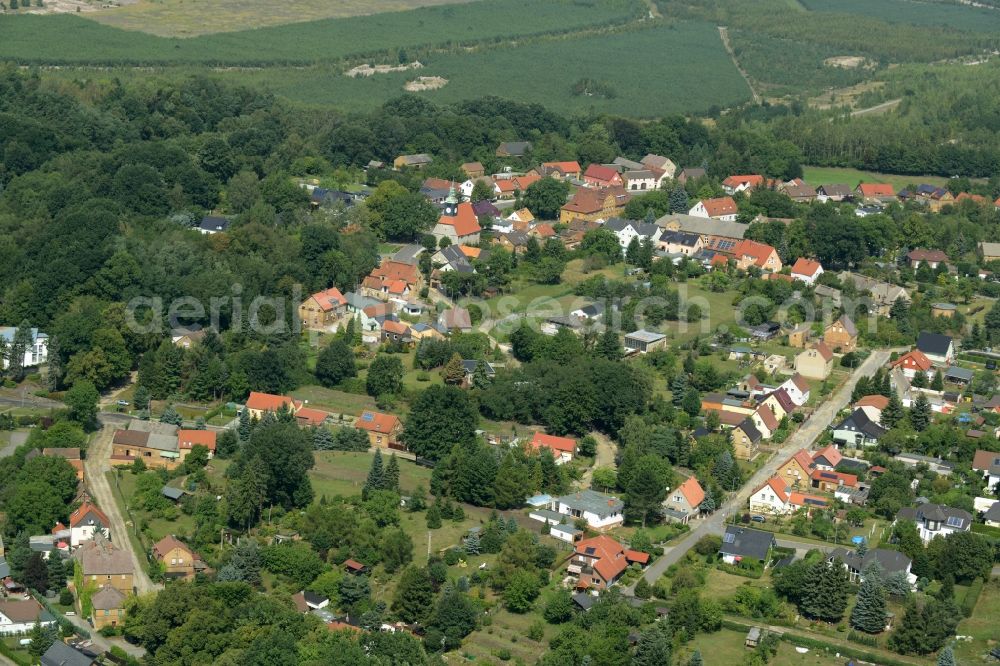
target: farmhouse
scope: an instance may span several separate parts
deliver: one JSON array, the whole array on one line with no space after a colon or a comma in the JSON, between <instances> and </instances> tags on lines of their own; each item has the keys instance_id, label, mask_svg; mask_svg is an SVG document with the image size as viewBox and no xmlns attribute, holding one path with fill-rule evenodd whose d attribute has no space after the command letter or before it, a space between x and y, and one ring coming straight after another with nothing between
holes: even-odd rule
<instances>
[{"instance_id":1,"label":"farmhouse","mask_svg":"<svg viewBox=\"0 0 1000 666\"><path fill-rule=\"evenodd\" d=\"M820 202L832 201L839 202L851 199L853 195L853 191L848 184L824 184L817 187L817 200Z\"/></svg>"},{"instance_id":2,"label":"farmhouse","mask_svg":"<svg viewBox=\"0 0 1000 666\"><path fill-rule=\"evenodd\" d=\"M732 222L736 221L738 210L736 203L730 196L725 197L705 199L700 201L689 210L688 214L692 216Z\"/></svg>"},{"instance_id":3,"label":"farmhouse","mask_svg":"<svg viewBox=\"0 0 1000 666\"><path fill-rule=\"evenodd\" d=\"M339 289L333 287L326 290L313 294L300 305L298 310L301 323L308 328L324 330L336 322L346 309L346 299Z\"/></svg>"},{"instance_id":4,"label":"farmhouse","mask_svg":"<svg viewBox=\"0 0 1000 666\"><path fill-rule=\"evenodd\" d=\"M863 201L874 203L896 200L896 196L895 192L891 184L879 183L859 183L855 190L856 197Z\"/></svg>"},{"instance_id":5,"label":"farmhouse","mask_svg":"<svg viewBox=\"0 0 1000 666\"><path fill-rule=\"evenodd\" d=\"M733 195L737 193L751 190L763 186L764 180L764 176L753 174L755 175L735 175L727 177L722 183L723 189L727 195Z\"/></svg>"},{"instance_id":6,"label":"farmhouse","mask_svg":"<svg viewBox=\"0 0 1000 666\"><path fill-rule=\"evenodd\" d=\"M583 181L587 187L600 189L612 187L622 187L624 184L620 174L617 169L607 166L594 163L589 165L583 175Z\"/></svg>"},{"instance_id":7,"label":"farmhouse","mask_svg":"<svg viewBox=\"0 0 1000 666\"><path fill-rule=\"evenodd\" d=\"M631 196L620 185L599 190L581 188L576 191L570 201L561 207L559 220L560 224L568 224L578 220L582 221L593 222L600 220L607 220L621 215Z\"/></svg>"},{"instance_id":8,"label":"farmhouse","mask_svg":"<svg viewBox=\"0 0 1000 666\"><path fill-rule=\"evenodd\" d=\"M578 180L581 175L581 168L578 162L574 161L558 161L556 162L545 162L535 170L540 176L547 177L551 177L560 180L569 179Z\"/></svg>"}]
</instances>

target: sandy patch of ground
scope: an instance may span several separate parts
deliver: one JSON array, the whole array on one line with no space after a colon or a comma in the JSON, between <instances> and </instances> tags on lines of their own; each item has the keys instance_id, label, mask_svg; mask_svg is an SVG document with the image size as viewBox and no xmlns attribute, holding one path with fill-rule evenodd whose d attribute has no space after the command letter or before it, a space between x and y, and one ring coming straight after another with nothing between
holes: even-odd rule
<instances>
[{"instance_id":1,"label":"sandy patch of ground","mask_svg":"<svg viewBox=\"0 0 1000 666\"><path fill-rule=\"evenodd\" d=\"M413 80L408 82L404 85L404 89L408 91L422 91L439 89L445 86L448 82L446 78L435 76L421 76Z\"/></svg>"},{"instance_id":2,"label":"sandy patch of ground","mask_svg":"<svg viewBox=\"0 0 1000 666\"><path fill-rule=\"evenodd\" d=\"M354 78L372 76L376 74L382 74L394 72L406 71L412 69L418 69L424 67L418 60L414 62L395 66L389 65L371 65L367 63L357 66L345 72L346 76Z\"/></svg>"},{"instance_id":3,"label":"sandy patch of ground","mask_svg":"<svg viewBox=\"0 0 1000 666\"><path fill-rule=\"evenodd\" d=\"M853 69L861 67L866 64L866 58L859 56L835 56L824 60L824 64L828 66L849 69Z\"/></svg>"}]
</instances>

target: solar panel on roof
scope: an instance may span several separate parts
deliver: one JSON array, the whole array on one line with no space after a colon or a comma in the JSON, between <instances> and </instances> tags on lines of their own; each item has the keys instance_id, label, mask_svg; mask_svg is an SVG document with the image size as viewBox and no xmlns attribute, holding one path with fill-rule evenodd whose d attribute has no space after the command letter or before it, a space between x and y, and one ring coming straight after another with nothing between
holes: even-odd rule
<instances>
[{"instance_id":1,"label":"solar panel on roof","mask_svg":"<svg viewBox=\"0 0 1000 666\"><path fill-rule=\"evenodd\" d=\"M735 539L735 535L731 533L726 533L723 539L725 543L734 543Z\"/></svg>"},{"instance_id":2,"label":"solar panel on roof","mask_svg":"<svg viewBox=\"0 0 1000 666\"><path fill-rule=\"evenodd\" d=\"M594 553L596 549L593 547L588 547L585 549L585 553L589 555Z\"/></svg>"},{"instance_id":3,"label":"solar panel on roof","mask_svg":"<svg viewBox=\"0 0 1000 666\"><path fill-rule=\"evenodd\" d=\"M361 417L363 421L367 421L369 422L374 420L374 416L372 413L366 412Z\"/></svg>"},{"instance_id":4,"label":"solar panel on roof","mask_svg":"<svg viewBox=\"0 0 1000 666\"><path fill-rule=\"evenodd\" d=\"M946 522L948 526L959 528L963 525L963 519L959 517L953 516L949 516Z\"/></svg>"}]
</instances>

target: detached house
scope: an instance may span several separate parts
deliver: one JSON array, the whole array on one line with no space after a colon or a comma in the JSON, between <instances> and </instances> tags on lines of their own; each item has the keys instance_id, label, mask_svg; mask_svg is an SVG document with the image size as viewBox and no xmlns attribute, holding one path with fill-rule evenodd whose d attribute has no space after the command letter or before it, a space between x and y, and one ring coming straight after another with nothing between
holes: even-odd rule
<instances>
[{"instance_id":1,"label":"detached house","mask_svg":"<svg viewBox=\"0 0 1000 666\"><path fill-rule=\"evenodd\" d=\"M888 406L889 399L886 396L880 395L871 395L865 396L854 403L854 408L862 410L872 422L880 423L883 410Z\"/></svg>"},{"instance_id":2,"label":"detached house","mask_svg":"<svg viewBox=\"0 0 1000 666\"><path fill-rule=\"evenodd\" d=\"M698 515L700 506L705 498L705 492L695 477L691 476L673 490L668 491L666 499L662 503L665 517L670 521L685 523Z\"/></svg>"},{"instance_id":3,"label":"detached house","mask_svg":"<svg viewBox=\"0 0 1000 666\"><path fill-rule=\"evenodd\" d=\"M36 622L45 628L50 628L56 625L56 619L33 598L26 599L8 598L0 600L0 635L24 635L30 633Z\"/></svg>"},{"instance_id":4,"label":"detached house","mask_svg":"<svg viewBox=\"0 0 1000 666\"><path fill-rule=\"evenodd\" d=\"M70 516L69 522L70 530L70 544L74 549L87 541L93 540L98 533L108 540L110 536L110 519L96 506L86 499Z\"/></svg>"},{"instance_id":5,"label":"detached house","mask_svg":"<svg viewBox=\"0 0 1000 666\"><path fill-rule=\"evenodd\" d=\"M641 242L647 241L655 243L659 236L661 230L656 224L641 222L619 218L613 218L606 221L603 226L614 233L618 239L624 253L627 249L632 241L637 238Z\"/></svg>"},{"instance_id":6,"label":"detached house","mask_svg":"<svg viewBox=\"0 0 1000 666\"><path fill-rule=\"evenodd\" d=\"M817 188L817 200L820 202L832 201L839 202L851 199L854 193L850 186L845 184L827 184L821 185Z\"/></svg>"},{"instance_id":7,"label":"detached house","mask_svg":"<svg viewBox=\"0 0 1000 666\"><path fill-rule=\"evenodd\" d=\"M936 269L939 265L948 261L948 257L942 250L930 250L918 248L909 252L906 257L912 269L917 269L921 263L927 263L931 269Z\"/></svg>"},{"instance_id":8,"label":"detached house","mask_svg":"<svg viewBox=\"0 0 1000 666\"><path fill-rule=\"evenodd\" d=\"M614 187L623 187L624 185L621 175L617 169L595 163L589 165L583 175L583 180L587 187L599 189Z\"/></svg>"},{"instance_id":9,"label":"detached house","mask_svg":"<svg viewBox=\"0 0 1000 666\"><path fill-rule=\"evenodd\" d=\"M760 443L763 438L761 433L755 426L753 421L749 418L745 418L737 424L731 433L731 438L734 448L734 455L738 458L748 460L753 459L759 450ZM728 414L740 419L740 415L729 412L719 412L720 418Z\"/></svg>"},{"instance_id":10,"label":"detached house","mask_svg":"<svg viewBox=\"0 0 1000 666\"><path fill-rule=\"evenodd\" d=\"M580 178L581 174L581 168L578 162L574 161L559 161L555 162L545 162L535 171L540 175L544 177L551 177L560 180L571 179L575 180Z\"/></svg>"},{"instance_id":11,"label":"detached house","mask_svg":"<svg viewBox=\"0 0 1000 666\"><path fill-rule=\"evenodd\" d=\"M549 449L552 453L556 464L560 465L571 461L576 453L577 445L576 439L554 436L539 432L535 432L530 444L531 449L537 452L543 448Z\"/></svg>"},{"instance_id":12,"label":"detached house","mask_svg":"<svg viewBox=\"0 0 1000 666\"><path fill-rule=\"evenodd\" d=\"M855 190L856 197L864 202L873 203L892 201L896 199L896 194L891 184L877 183L859 183Z\"/></svg>"},{"instance_id":13,"label":"detached house","mask_svg":"<svg viewBox=\"0 0 1000 666\"><path fill-rule=\"evenodd\" d=\"M827 561L831 563L838 559L843 562L844 567L848 570L851 582L857 584L863 582L865 570L876 562L881 568L885 577L901 571L905 573L911 586L915 584L917 579L916 575L911 573L911 559L899 551L878 548L869 550L862 557L855 551L844 548L836 548L827 555Z\"/></svg>"},{"instance_id":14,"label":"detached house","mask_svg":"<svg viewBox=\"0 0 1000 666\"><path fill-rule=\"evenodd\" d=\"M282 410L286 410L294 414L302 407L302 403L287 396L252 391L245 403L245 407L248 411L251 418L261 419L266 412L277 412Z\"/></svg>"},{"instance_id":15,"label":"detached house","mask_svg":"<svg viewBox=\"0 0 1000 666\"><path fill-rule=\"evenodd\" d=\"M714 198L701 200L690 209L688 214L697 217L715 219L724 221L735 222L738 214L738 209L736 204L732 197L728 197Z\"/></svg>"},{"instance_id":16,"label":"detached house","mask_svg":"<svg viewBox=\"0 0 1000 666\"><path fill-rule=\"evenodd\" d=\"M763 176L754 174L755 175L735 175L727 177L722 183L723 189L727 195L733 195L740 192L749 191L763 186L765 181Z\"/></svg>"},{"instance_id":17,"label":"detached house","mask_svg":"<svg viewBox=\"0 0 1000 666\"><path fill-rule=\"evenodd\" d=\"M826 379L832 371L834 355L823 341L815 343L811 348L798 354L795 358L795 371L805 377L812 379Z\"/></svg>"},{"instance_id":18,"label":"detached house","mask_svg":"<svg viewBox=\"0 0 1000 666\"><path fill-rule=\"evenodd\" d=\"M185 544L172 535L168 535L156 543L152 549L153 556L164 568L165 577L173 579L193 580L196 573L205 571L207 567L198 555Z\"/></svg>"},{"instance_id":19,"label":"detached house","mask_svg":"<svg viewBox=\"0 0 1000 666\"><path fill-rule=\"evenodd\" d=\"M624 520L623 514L624 502L617 498L590 490L582 490L575 493L552 499L550 505L550 510L562 515L584 520L591 529L602 531L621 525Z\"/></svg>"},{"instance_id":20,"label":"detached house","mask_svg":"<svg viewBox=\"0 0 1000 666\"><path fill-rule=\"evenodd\" d=\"M887 430L877 423L873 422L862 409L857 409L840 423L833 427L833 440L853 448L862 448L877 445L878 441Z\"/></svg>"},{"instance_id":21,"label":"detached house","mask_svg":"<svg viewBox=\"0 0 1000 666\"><path fill-rule=\"evenodd\" d=\"M769 271L775 273L781 270L782 264L777 252L773 247L764 243L744 239L735 245L732 251L737 267L742 270L746 270L753 266L765 271Z\"/></svg>"},{"instance_id":22,"label":"detached house","mask_svg":"<svg viewBox=\"0 0 1000 666\"><path fill-rule=\"evenodd\" d=\"M735 564L745 559L763 562L768 558L771 548L775 546L774 533L731 525L726 527L719 553L726 564Z\"/></svg>"},{"instance_id":23,"label":"detached house","mask_svg":"<svg viewBox=\"0 0 1000 666\"><path fill-rule=\"evenodd\" d=\"M933 377L934 373L933 365L930 359L922 352L918 349L914 349L898 358L890 364L890 368L899 368L907 379L913 379L918 373L926 375L929 379Z\"/></svg>"},{"instance_id":24,"label":"detached house","mask_svg":"<svg viewBox=\"0 0 1000 666\"><path fill-rule=\"evenodd\" d=\"M810 397L810 388L808 383L801 374L796 374L780 385L779 389L783 389L795 406L800 407L807 403Z\"/></svg>"},{"instance_id":25,"label":"detached house","mask_svg":"<svg viewBox=\"0 0 1000 666\"><path fill-rule=\"evenodd\" d=\"M597 190L593 189L581 188L576 191L570 201L561 207L559 222L563 224L569 224L575 221L594 222L601 220L608 220L623 214L626 205L630 199L628 192L619 186L616 186Z\"/></svg>"},{"instance_id":26,"label":"detached house","mask_svg":"<svg viewBox=\"0 0 1000 666\"><path fill-rule=\"evenodd\" d=\"M84 581L98 587L109 585L114 587L125 595L133 594L134 588L133 580L134 572L133 560L129 553L116 547L102 536L97 536L92 540L84 543L76 552L74 556L80 563Z\"/></svg>"},{"instance_id":27,"label":"detached house","mask_svg":"<svg viewBox=\"0 0 1000 666\"><path fill-rule=\"evenodd\" d=\"M853 352L857 348L858 332L856 326L850 317L845 314L836 321L827 326L824 332L823 340L826 345L832 349L845 353Z\"/></svg>"},{"instance_id":28,"label":"detached house","mask_svg":"<svg viewBox=\"0 0 1000 666\"><path fill-rule=\"evenodd\" d=\"M800 449L781 465L776 472L776 476L781 479L791 487L796 488L806 488L810 486L810 479L812 471L813 460L809 453L806 449Z\"/></svg>"},{"instance_id":29,"label":"detached house","mask_svg":"<svg viewBox=\"0 0 1000 666\"><path fill-rule=\"evenodd\" d=\"M576 543L574 555L569 562L568 571L578 576L577 589L593 588L599 590L607 589L619 579L631 563L647 564L649 560L649 554L625 549L620 543L605 535L589 538Z\"/></svg>"},{"instance_id":30,"label":"detached house","mask_svg":"<svg viewBox=\"0 0 1000 666\"><path fill-rule=\"evenodd\" d=\"M791 278L798 280L810 285L814 284L816 279L824 272L821 264L817 261L802 257L798 257L791 270Z\"/></svg>"},{"instance_id":31,"label":"detached house","mask_svg":"<svg viewBox=\"0 0 1000 666\"><path fill-rule=\"evenodd\" d=\"M325 330L335 323L346 311L347 300L337 287L333 287L326 290L313 294L298 307L299 319L306 328Z\"/></svg>"},{"instance_id":32,"label":"detached house","mask_svg":"<svg viewBox=\"0 0 1000 666\"><path fill-rule=\"evenodd\" d=\"M944 505L925 503L915 508L907 507L900 509L896 516L896 521L903 520L912 520L916 525L921 538L925 544L929 542L936 536L945 537L952 533L962 531L970 531L972 523L972 516L966 511Z\"/></svg>"},{"instance_id":33,"label":"detached house","mask_svg":"<svg viewBox=\"0 0 1000 666\"><path fill-rule=\"evenodd\" d=\"M423 285L423 277L417 265L386 259L362 281L361 290L363 295L383 301L387 301L391 299L404 300L412 293L419 292ZM345 297L349 311L351 308L350 298Z\"/></svg>"},{"instance_id":34,"label":"detached house","mask_svg":"<svg viewBox=\"0 0 1000 666\"><path fill-rule=\"evenodd\" d=\"M47 362L48 346L48 335L33 327L30 331L30 341L25 350L23 360L23 367L29 367L40 365ZM6 342L8 350L13 342L17 331L17 327L0 326L0 338ZM9 367L9 359L4 355L0 360L0 364L4 370Z\"/></svg>"},{"instance_id":35,"label":"detached house","mask_svg":"<svg viewBox=\"0 0 1000 666\"><path fill-rule=\"evenodd\" d=\"M927 332L921 332L918 337L916 346L934 365L945 366L949 366L955 361L955 348L952 338L946 335L938 334Z\"/></svg>"},{"instance_id":36,"label":"detached house","mask_svg":"<svg viewBox=\"0 0 1000 666\"><path fill-rule=\"evenodd\" d=\"M977 472L981 473L986 480L988 489L995 489L1000 482L1000 452L981 450L977 450L974 455L972 465L972 469Z\"/></svg>"},{"instance_id":37,"label":"detached house","mask_svg":"<svg viewBox=\"0 0 1000 666\"><path fill-rule=\"evenodd\" d=\"M402 432L402 425L398 416L365 410L354 423L354 427L363 430L368 434L370 445L376 448L387 448L405 450L404 446L397 440Z\"/></svg>"}]
</instances>

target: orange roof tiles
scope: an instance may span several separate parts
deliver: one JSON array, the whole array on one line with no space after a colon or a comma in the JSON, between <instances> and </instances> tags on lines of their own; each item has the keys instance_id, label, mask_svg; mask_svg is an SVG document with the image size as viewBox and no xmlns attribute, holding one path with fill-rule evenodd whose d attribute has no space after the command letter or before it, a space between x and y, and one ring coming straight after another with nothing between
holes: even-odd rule
<instances>
[{"instance_id":1,"label":"orange roof tiles","mask_svg":"<svg viewBox=\"0 0 1000 666\"><path fill-rule=\"evenodd\" d=\"M609 183L615 180L619 175L615 169L594 163L589 165L584 174L584 178L586 178Z\"/></svg>"},{"instance_id":2,"label":"orange roof tiles","mask_svg":"<svg viewBox=\"0 0 1000 666\"><path fill-rule=\"evenodd\" d=\"M317 303L323 311L329 311L346 304L346 299L337 287L331 287L329 289L316 293L311 296Z\"/></svg>"},{"instance_id":3,"label":"orange roof tiles","mask_svg":"<svg viewBox=\"0 0 1000 666\"><path fill-rule=\"evenodd\" d=\"M808 277L813 277L822 267L819 262L801 257L799 257L794 264L791 270L791 275L802 275Z\"/></svg>"},{"instance_id":4,"label":"orange roof tiles","mask_svg":"<svg viewBox=\"0 0 1000 666\"><path fill-rule=\"evenodd\" d=\"M453 216L442 215L437 224L451 226L455 228L456 235L460 237L479 233L481 229L471 203L467 202L463 202L458 205L457 210L457 214ZM417 282L415 279L410 282ZM416 270L416 266L411 267Z\"/></svg>"},{"instance_id":5,"label":"orange roof tiles","mask_svg":"<svg viewBox=\"0 0 1000 666\"><path fill-rule=\"evenodd\" d=\"M464 245L458 245L460 250L467 258L471 259L475 259L479 257L481 253L481 248Z\"/></svg>"},{"instance_id":6,"label":"orange roof tiles","mask_svg":"<svg viewBox=\"0 0 1000 666\"><path fill-rule=\"evenodd\" d=\"M794 460L801 466L804 471L808 473L812 465L812 457L806 449L801 449L791 456L790 460Z\"/></svg>"},{"instance_id":7,"label":"orange roof tiles","mask_svg":"<svg viewBox=\"0 0 1000 666\"><path fill-rule=\"evenodd\" d=\"M550 435L536 431L531 441L531 446L536 449L544 447L557 451L573 454L576 450L577 443L575 439Z\"/></svg>"},{"instance_id":8,"label":"orange roof tiles","mask_svg":"<svg viewBox=\"0 0 1000 666\"><path fill-rule=\"evenodd\" d=\"M820 355L826 361L830 361L833 357L833 353L825 343L821 341L817 341L813 346L813 347Z\"/></svg>"},{"instance_id":9,"label":"orange roof tiles","mask_svg":"<svg viewBox=\"0 0 1000 666\"><path fill-rule=\"evenodd\" d=\"M406 335L409 331L409 327L404 323L391 320L385 320L382 324L382 329L387 332L399 335Z\"/></svg>"},{"instance_id":10,"label":"orange roof tiles","mask_svg":"<svg viewBox=\"0 0 1000 666\"><path fill-rule=\"evenodd\" d=\"M931 369L932 363L928 357L920 350L915 349L899 357L889 365L893 368L902 367L908 369L925 372Z\"/></svg>"},{"instance_id":11,"label":"orange roof tiles","mask_svg":"<svg viewBox=\"0 0 1000 666\"><path fill-rule=\"evenodd\" d=\"M746 184L748 189L760 186L764 184L764 176L753 174L751 175L735 175L727 177L722 183L724 187L736 188L742 185Z\"/></svg>"},{"instance_id":12,"label":"orange roof tiles","mask_svg":"<svg viewBox=\"0 0 1000 666\"><path fill-rule=\"evenodd\" d=\"M859 183L857 188L864 197L895 196L894 190L892 184L874 183Z\"/></svg>"},{"instance_id":13,"label":"orange roof tiles","mask_svg":"<svg viewBox=\"0 0 1000 666\"><path fill-rule=\"evenodd\" d=\"M543 162L542 166L557 169L564 174L573 173L579 174L581 168L578 162L574 161L558 161L554 162Z\"/></svg>"},{"instance_id":14,"label":"orange roof tiles","mask_svg":"<svg viewBox=\"0 0 1000 666\"><path fill-rule=\"evenodd\" d=\"M773 432L778 428L779 424L778 420L775 415L767 405L760 405L755 412L760 418L769 431Z\"/></svg>"},{"instance_id":15,"label":"orange roof tiles","mask_svg":"<svg viewBox=\"0 0 1000 666\"><path fill-rule=\"evenodd\" d=\"M277 411L284 407L294 409L296 404L291 397L251 391L249 396L245 404L248 409L263 411Z\"/></svg>"},{"instance_id":16,"label":"orange roof tiles","mask_svg":"<svg viewBox=\"0 0 1000 666\"><path fill-rule=\"evenodd\" d=\"M691 476L678 486L678 490L683 494L688 503L692 507L698 507L705 498L705 493L695 476Z\"/></svg>"},{"instance_id":17,"label":"orange roof tiles","mask_svg":"<svg viewBox=\"0 0 1000 666\"><path fill-rule=\"evenodd\" d=\"M321 410L306 407L302 407L295 415L297 421L301 424L318 426L324 423L329 414Z\"/></svg>"},{"instance_id":18,"label":"orange roof tiles","mask_svg":"<svg viewBox=\"0 0 1000 666\"><path fill-rule=\"evenodd\" d=\"M750 257L755 265L762 268L766 265L768 259L775 251L773 247L764 243L744 239L737 243L732 252L737 258Z\"/></svg>"},{"instance_id":19,"label":"orange roof tiles","mask_svg":"<svg viewBox=\"0 0 1000 666\"><path fill-rule=\"evenodd\" d=\"M738 209L736 204L732 197L727 196L725 197L713 198L702 200L702 203L709 217L719 217L727 215L732 215L737 213Z\"/></svg>"},{"instance_id":20,"label":"orange roof tiles","mask_svg":"<svg viewBox=\"0 0 1000 666\"><path fill-rule=\"evenodd\" d=\"M824 457L831 465L835 467L840 463L843 458L842 455L836 447L832 445L828 445L828 446L816 452L813 456L814 460L819 457Z\"/></svg>"},{"instance_id":21,"label":"orange roof tiles","mask_svg":"<svg viewBox=\"0 0 1000 666\"><path fill-rule=\"evenodd\" d=\"M796 506L811 506L824 507L828 505L829 501L825 498L820 496L796 492L792 492L788 499L789 503Z\"/></svg>"},{"instance_id":22,"label":"orange roof tiles","mask_svg":"<svg viewBox=\"0 0 1000 666\"><path fill-rule=\"evenodd\" d=\"M71 527L76 527L81 521L85 519L88 514L94 514L102 523L106 527L110 528L111 524L107 516L95 505L88 501L84 501L70 516L69 523Z\"/></svg>"},{"instance_id":23,"label":"orange roof tiles","mask_svg":"<svg viewBox=\"0 0 1000 666\"><path fill-rule=\"evenodd\" d=\"M788 485L783 479L778 476L772 476L754 491L754 494L765 487L770 487L777 497L779 497L783 502L788 500L787 491Z\"/></svg>"},{"instance_id":24,"label":"orange roof tiles","mask_svg":"<svg viewBox=\"0 0 1000 666\"><path fill-rule=\"evenodd\" d=\"M216 450L216 432L205 430L194 430L180 429L177 434L179 449L190 449L195 445L202 445L210 451Z\"/></svg>"},{"instance_id":25,"label":"orange roof tiles","mask_svg":"<svg viewBox=\"0 0 1000 666\"><path fill-rule=\"evenodd\" d=\"M388 433L400 425L399 419L394 415L368 411L364 411L361 416L355 422L354 427L373 432L382 433Z\"/></svg>"},{"instance_id":26,"label":"orange roof tiles","mask_svg":"<svg viewBox=\"0 0 1000 666\"><path fill-rule=\"evenodd\" d=\"M378 278L382 281L402 280L410 284L416 284L419 280L419 270L418 266L388 259L370 273L370 277Z\"/></svg>"},{"instance_id":27,"label":"orange roof tiles","mask_svg":"<svg viewBox=\"0 0 1000 666\"><path fill-rule=\"evenodd\" d=\"M882 395L869 395L861 398L853 405L856 407L862 407L869 406L883 411L888 405L889 399Z\"/></svg>"},{"instance_id":28,"label":"orange roof tiles","mask_svg":"<svg viewBox=\"0 0 1000 666\"><path fill-rule=\"evenodd\" d=\"M174 549L180 549L193 555L193 551L185 544L172 535L167 535L151 547L155 555L161 559L167 555Z\"/></svg>"},{"instance_id":29,"label":"orange roof tiles","mask_svg":"<svg viewBox=\"0 0 1000 666\"><path fill-rule=\"evenodd\" d=\"M582 540L576 544L575 552L579 555L591 558L598 558L593 568L601 576L604 581L612 581L627 568L628 563L623 546L615 540L606 535L601 535L588 539Z\"/></svg>"},{"instance_id":30,"label":"orange roof tiles","mask_svg":"<svg viewBox=\"0 0 1000 666\"><path fill-rule=\"evenodd\" d=\"M857 486L858 477L855 475L832 471L818 470L811 472L811 478L816 481L837 482L841 485L852 487Z\"/></svg>"}]
</instances>

